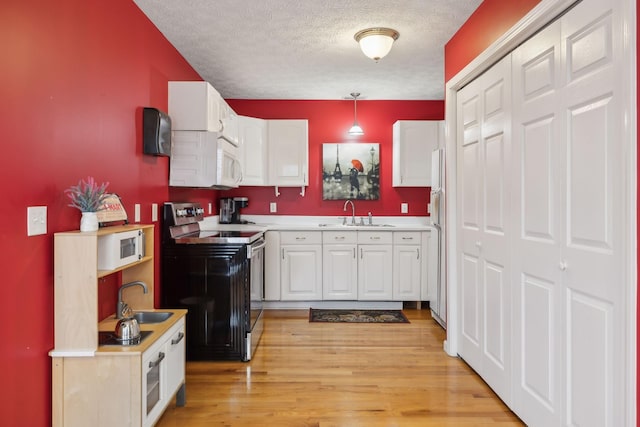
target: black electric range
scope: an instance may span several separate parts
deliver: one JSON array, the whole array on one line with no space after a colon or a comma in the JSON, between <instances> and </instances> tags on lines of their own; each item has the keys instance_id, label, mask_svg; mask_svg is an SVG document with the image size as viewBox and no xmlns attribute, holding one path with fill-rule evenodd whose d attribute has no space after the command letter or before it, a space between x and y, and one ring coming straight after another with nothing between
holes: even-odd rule
<instances>
[{"instance_id":1,"label":"black electric range","mask_svg":"<svg viewBox=\"0 0 640 427\"><path fill-rule=\"evenodd\" d=\"M186 360L237 360L248 361L257 347L263 328L264 273L264 231L257 228L229 230L226 225L219 230L200 230L200 224L203 220L204 212L199 203L176 203L168 202L164 204L162 236L162 304L164 308L183 308L188 309L186 327Z\"/></svg>"}]
</instances>

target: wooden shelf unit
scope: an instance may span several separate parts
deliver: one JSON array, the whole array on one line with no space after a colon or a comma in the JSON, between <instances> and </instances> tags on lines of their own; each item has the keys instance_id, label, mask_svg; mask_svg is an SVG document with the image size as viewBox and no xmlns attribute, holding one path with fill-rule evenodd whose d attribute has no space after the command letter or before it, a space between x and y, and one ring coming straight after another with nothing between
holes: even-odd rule
<instances>
[{"instance_id":1,"label":"wooden shelf unit","mask_svg":"<svg viewBox=\"0 0 640 427\"><path fill-rule=\"evenodd\" d=\"M126 288L123 292L123 297L134 310L154 309L154 225L124 225L104 228L94 232L83 232L77 231L54 233L54 323L55 345L51 355L63 354L90 355L98 348L98 279L121 270L123 283L138 280L147 284L148 291L145 295L139 287ZM145 257L138 261L114 270L98 270L98 236L139 229L145 233Z\"/></svg>"}]
</instances>

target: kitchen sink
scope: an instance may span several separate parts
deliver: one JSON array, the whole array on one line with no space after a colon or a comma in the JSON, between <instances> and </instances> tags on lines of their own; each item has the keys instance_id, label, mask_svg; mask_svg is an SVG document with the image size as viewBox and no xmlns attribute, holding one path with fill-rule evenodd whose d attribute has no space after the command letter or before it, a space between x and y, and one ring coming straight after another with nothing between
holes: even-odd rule
<instances>
[{"instance_id":1,"label":"kitchen sink","mask_svg":"<svg viewBox=\"0 0 640 427\"><path fill-rule=\"evenodd\" d=\"M166 320L174 314L171 312L136 312L133 316L138 322L140 324L160 323Z\"/></svg>"}]
</instances>

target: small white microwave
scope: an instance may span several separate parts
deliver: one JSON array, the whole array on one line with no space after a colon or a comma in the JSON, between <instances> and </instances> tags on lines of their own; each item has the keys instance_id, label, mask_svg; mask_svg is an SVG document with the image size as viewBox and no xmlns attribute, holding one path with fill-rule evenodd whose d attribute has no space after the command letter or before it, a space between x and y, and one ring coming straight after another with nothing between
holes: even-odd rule
<instances>
[{"instance_id":1,"label":"small white microwave","mask_svg":"<svg viewBox=\"0 0 640 427\"><path fill-rule=\"evenodd\" d=\"M103 270L111 270L116 269L141 259L145 256L145 243L144 232L141 230L133 230L131 231L119 232L98 237L98 269Z\"/></svg>"}]
</instances>

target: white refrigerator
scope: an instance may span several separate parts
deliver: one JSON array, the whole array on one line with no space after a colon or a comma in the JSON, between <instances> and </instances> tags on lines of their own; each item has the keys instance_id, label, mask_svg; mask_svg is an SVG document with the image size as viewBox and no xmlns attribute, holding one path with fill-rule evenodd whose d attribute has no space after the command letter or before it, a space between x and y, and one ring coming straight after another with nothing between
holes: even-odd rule
<instances>
[{"instance_id":1,"label":"white refrigerator","mask_svg":"<svg viewBox=\"0 0 640 427\"><path fill-rule=\"evenodd\" d=\"M447 295L445 275L444 220L444 199L445 195L444 188L444 148L438 148L432 152L432 175L430 201L430 212L431 224L436 231L438 244L437 245L437 272L436 295L430 302L430 307L433 317L442 327L446 329L447 310Z\"/></svg>"}]
</instances>

